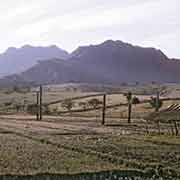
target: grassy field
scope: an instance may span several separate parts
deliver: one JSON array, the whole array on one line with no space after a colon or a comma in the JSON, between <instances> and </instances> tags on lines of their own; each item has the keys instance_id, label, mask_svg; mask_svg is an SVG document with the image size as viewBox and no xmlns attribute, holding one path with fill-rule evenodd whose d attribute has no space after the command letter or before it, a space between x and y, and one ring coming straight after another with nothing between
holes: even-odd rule
<instances>
[{"instance_id":1,"label":"grassy field","mask_svg":"<svg viewBox=\"0 0 180 180\"><path fill-rule=\"evenodd\" d=\"M4 103L11 101L20 102L25 100L29 103L34 103L36 99L35 93L30 92L22 93L13 92L9 94L1 90L0 97L1 106L0 125L0 174L22 175L43 173L62 174L70 174L86 172L98 172L110 170L138 170L144 172L150 173L165 177L172 177L172 179L176 179L180 178L180 137L167 134L169 133L158 135L157 126L152 127L152 132L149 134L146 133L146 124L143 119L148 113L155 111L151 107L149 103L133 105L132 114L132 125L127 124L127 107L125 106L107 109L106 116L106 126L101 126L102 113L102 109L92 111L77 113L71 113L63 115L54 115L44 116L42 121L36 121L34 116L23 112L8 114L4 107ZM103 93L98 91L86 92L75 89L67 91L60 90L52 91L44 91L43 98L43 102L50 102L62 99L76 97L99 93ZM121 94L115 95L107 95L107 104L110 105L127 102L126 97ZM80 109L79 102L87 102L90 98L76 100L73 109ZM162 109L167 107L173 103L180 103L180 101L168 101L163 104ZM151 95L138 95L139 100L149 99ZM59 103L49 107L56 108L60 111L64 110ZM102 96L98 99L102 102ZM169 92L174 95L175 93Z\"/></svg>"},{"instance_id":2,"label":"grassy field","mask_svg":"<svg viewBox=\"0 0 180 180\"><path fill-rule=\"evenodd\" d=\"M133 133L133 126L129 127L125 134L123 136L124 127L110 127L108 126L102 127L92 119L91 121L84 119L74 120L76 119L66 119L62 118L50 119L48 118L42 122L33 121L30 119L19 120L11 118L7 119L1 119L0 126L0 141L1 145L0 152L0 174L25 174L50 173L69 173L92 172L96 172L104 170L130 170L134 169L144 171L148 171L152 169L157 170L159 167L159 173L170 173L169 175L177 176L180 172L180 137L149 135L142 135Z\"/></svg>"}]
</instances>

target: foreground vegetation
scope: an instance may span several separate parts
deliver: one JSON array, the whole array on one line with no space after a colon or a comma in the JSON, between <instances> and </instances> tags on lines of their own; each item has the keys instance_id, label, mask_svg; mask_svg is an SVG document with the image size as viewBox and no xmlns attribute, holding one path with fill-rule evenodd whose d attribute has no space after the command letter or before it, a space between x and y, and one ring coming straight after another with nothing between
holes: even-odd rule
<instances>
[{"instance_id":1,"label":"foreground vegetation","mask_svg":"<svg viewBox=\"0 0 180 180\"><path fill-rule=\"evenodd\" d=\"M42 173L61 174L71 174L85 172L95 172L111 170L136 170L147 173L153 176L168 177L176 178L180 177L180 137L167 136L163 135L159 136L153 135L121 135L117 133L113 135L108 133L92 134L94 133L86 134L82 132L77 134L69 129L68 133L47 133L45 134L36 132L32 132L25 127L27 131L9 128L5 127L0 130L0 142L1 146L0 151L0 174L5 174L22 175Z\"/></svg>"}]
</instances>

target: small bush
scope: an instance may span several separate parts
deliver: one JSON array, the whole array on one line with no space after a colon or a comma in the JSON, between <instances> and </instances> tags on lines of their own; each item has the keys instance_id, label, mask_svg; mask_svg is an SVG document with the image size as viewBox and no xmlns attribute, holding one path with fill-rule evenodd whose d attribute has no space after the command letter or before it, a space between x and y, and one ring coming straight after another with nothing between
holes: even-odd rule
<instances>
[{"instance_id":1,"label":"small bush","mask_svg":"<svg viewBox=\"0 0 180 180\"><path fill-rule=\"evenodd\" d=\"M150 99L149 104L150 104L152 108L156 108L160 109L162 107L163 103L163 101L159 99L159 103L157 105L157 98L155 97L151 97L151 101Z\"/></svg>"},{"instance_id":2,"label":"small bush","mask_svg":"<svg viewBox=\"0 0 180 180\"><path fill-rule=\"evenodd\" d=\"M4 105L6 107L10 106L14 103L12 102L5 102Z\"/></svg>"},{"instance_id":3,"label":"small bush","mask_svg":"<svg viewBox=\"0 0 180 180\"><path fill-rule=\"evenodd\" d=\"M27 112L34 115L37 114L38 110L37 104L30 104L28 105L27 106Z\"/></svg>"},{"instance_id":4,"label":"small bush","mask_svg":"<svg viewBox=\"0 0 180 180\"><path fill-rule=\"evenodd\" d=\"M74 105L74 103L71 99L68 99L64 100L61 104L61 106L69 111L71 111Z\"/></svg>"},{"instance_id":5,"label":"small bush","mask_svg":"<svg viewBox=\"0 0 180 180\"><path fill-rule=\"evenodd\" d=\"M95 98L92 99L88 101L89 106L93 107L94 108L100 107L99 106L103 103L101 101Z\"/></svg>"},{"instance_id":6,"label":"small bush","mask_svg":"<svg viewBox=\"0 0 180 180\"><path fill-rule=\"evenodd\" d=\"M132 100L132 104L139 104L140 102L139 98L135 96L134 96Z\"/></svg>"},{"instance_id":7,"label":"small bush","mask_svg":"<svg viewBox=\"0 0 180 180\"><path fill-rule=\"evenodd\" d=\"M79 102L79 104L77 104L85 110L87 108L88 104L89 103L83 102Z\"/></svg>"}]
</instances>

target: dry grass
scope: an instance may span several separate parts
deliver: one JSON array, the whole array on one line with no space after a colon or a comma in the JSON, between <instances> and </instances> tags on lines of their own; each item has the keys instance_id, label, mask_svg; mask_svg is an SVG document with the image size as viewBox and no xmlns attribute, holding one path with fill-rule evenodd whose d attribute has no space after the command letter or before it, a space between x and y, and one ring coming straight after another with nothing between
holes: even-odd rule
<instances>
[{"instance_id":1,"label":"dry grass","mask_svg":"<svg viewBox=\"0 0 180 180\"><path fill-rule=\"evenodd\" d=\"M153 110L148 103L133 106L132 113L133 123L130 125L127 124L127 107L117 107L113 109L108 109L106 113L107 117L106 122L109 126L101 126L102 109L88 112L68 114L65 116L45 116L42 122L35 121L35 116L31 116L22 114L6 115L0 116L0 174L20 174L55 173L71 173L90 172L106 170L123 169L128 169L145 170L149 168L157 169L159 166L163 172L169 173L180 174L180 138L171 136L154 134L156 128L155 126L151 135L145 135L146 127L142 119ZM68 91L70 92L60 91L55 92L45 92L43 98L43 102L49 102L54 100L86 95L89 94L94 94L94 92ZM0 101L2 104L13 99L19 102L25 99L30 103L35 102L36 98L35 94L29 93L24 94L20 93L5 94L0 92ZM109 105L126 102L126 98L122 95L109 95L107 99L107 104ZM81 100L77 100L74 109L80 108L78 105L80 101L88 101L89 98ZM168 101L163 104L164 109L174 102ZM141 100L148 99L150 96L138 96ZM60 104L51 106L51 108L57 107L61 110ZM180 103L180 101L176 102L174 103Z\"/></svg>"},{"instance_id":2,"label":"dry grass","mask_svg":"<svg viewBox=\"0 0 180 180\"><path fill-rule=\"evenodd\" d=\"M0 174L16 174L20 175L25 174L49 173L73 173L91 171L98 171L103 170L114 169L118 167L112 163L104 161L97 157L92 155L89 155L73 151L67 150L48 144L43 143L19 136L10 134L0 134L0 140L1 144L0 153Z\"/></svg>"},{"instance_id":3,"label":"dry grass","mask_svg":"<svg viewBox=\"0 0 180 180\"><path fill-rule=\"evenodd\" d=\"M160 166L161 166L163 170L170 168L173 172L180 173L180 141L179 137L142 135L137 135L134 131L135 126L107 126L103 127L96 123L94 119L90 120L85 119L59 118L49 119L39 122L25 119L18 120L11 118L13 119L1 119L0 124L0 141L1 145L0 152L0 174L32 174L48 172L49 173L73 173L120 169L130 169L143 170L149 168L155 169ZM125 129L127 129L127 135L123 135Z\"/></svg>"}]
</instances>

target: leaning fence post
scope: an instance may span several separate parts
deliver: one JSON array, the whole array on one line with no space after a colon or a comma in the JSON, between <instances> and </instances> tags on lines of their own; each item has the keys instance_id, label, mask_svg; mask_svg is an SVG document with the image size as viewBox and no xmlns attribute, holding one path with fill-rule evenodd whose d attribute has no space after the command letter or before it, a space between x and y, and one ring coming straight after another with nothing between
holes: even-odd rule
<instances>
[{"instance_id":1,"label":"leaning fence post","mask_svg":"<svg viewBox=\"0 0 180 180\"><path fill-rule=\"evenodd\" d=\"M103 97L103 103L102 116L102 125L106 124L105 123L106 107L106 94L104 94Z\"/></svg>"},{"instance_id":2,"label":"leaning fence post","mask_svg":"<svg viewBox=\"0 0 180 180\"><path fill-rule=\"evenodd\" d=\"M40 95L39 100L39 107L40 105L39 112L40 110L39 114L40 113L39 117L40 115L39 119L42 120L42 85L40 85L40 92L38 93L40 93L39 97Z\"/></svg>"}]
</instances>

